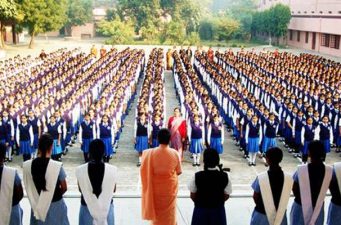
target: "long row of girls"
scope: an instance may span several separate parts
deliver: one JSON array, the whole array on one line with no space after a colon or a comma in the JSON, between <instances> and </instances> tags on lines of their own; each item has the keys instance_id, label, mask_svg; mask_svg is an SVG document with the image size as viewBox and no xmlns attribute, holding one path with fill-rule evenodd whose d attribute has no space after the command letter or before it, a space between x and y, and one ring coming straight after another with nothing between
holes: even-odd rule
<instances>
[{"instance_id":1,"label":"long row of girls","mask_svg":"<svg viewBox=\"0 0 341 225\"><path fill-rule=\"evenodd\" d=\"M136 91L136 84L143 69L144 52L140 50L132 50L128 48L120 52L113 48L105 55L96 61L92 54L86 55L77 49L69 51L63 49L50 54L42 60L40 58L23 68L19 67L17 71L6 78L8 85L1 83L0 92L0 142L7 146L6 160L12 161L13 149L17 155L22 154L25 161L36 155L38 139L43 131L51 133L54 139L52 158L61 161L62 154L67 152L67 147L75 142L76 134L79 134L79 140L84 156L84 160L88 161L88 148L90 141L97 137L102 139L106 145L106 156L107 162L114 152L113 146L117 145L121 130L122 124Z\"/></svg>"}]
</instances>

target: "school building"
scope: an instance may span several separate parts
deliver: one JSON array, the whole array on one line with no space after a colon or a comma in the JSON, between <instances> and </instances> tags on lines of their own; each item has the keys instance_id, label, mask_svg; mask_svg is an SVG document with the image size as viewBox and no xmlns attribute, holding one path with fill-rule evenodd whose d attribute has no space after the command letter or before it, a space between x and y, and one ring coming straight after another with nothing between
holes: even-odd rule
<instances>
[{"instance_id":1,"label":"school building","mask_svg":"<svg viewBox=\"0 0 341 225\"><path fill-rule=\"evenodd\" d=\"M340 44L341 28L341 0L259 0L258 10L264 10L276 4L281 3L289 6L291 10L292 18L289 25L289 29L285 38L284 36L284 41L290 46L311 50L321 53L341 57L341 48Z\"/></svg>"}]
</instances>

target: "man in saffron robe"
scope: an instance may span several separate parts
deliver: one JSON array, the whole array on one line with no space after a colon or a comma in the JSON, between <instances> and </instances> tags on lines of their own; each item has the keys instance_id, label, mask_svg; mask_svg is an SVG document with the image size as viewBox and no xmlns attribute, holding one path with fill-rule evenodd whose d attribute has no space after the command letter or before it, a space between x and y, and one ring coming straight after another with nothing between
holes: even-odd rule
<instances>
[{"instance_id":1,"label":"man in saffron robe","mask_svg":"<svg viewBox=\"0 0 341 225\"><path fill-rule=\"evenodd\" d=\"M208 51L208 57L211 62L213 62L214 58L214 52L211 46Z\"/></svg>"},{"instance_id":2,"label":"man in saffron robe","mask_svg":"<svg viewBox=\"0 0 341 225\"><path fill-rule=\"evenodd\" d=\"M173 64L173 57L172 59L173 51L170 49L169 48L166 54L166 69L168 70L172 70Z\"/></svg>"},{"instance_id":3,"label":"man in saffron robe","mask_svg":"<svg viewBox=\"0 0 341 225\"><path fill-rule=\"evenodd\" d=\"M140 169L142 185L142 218L145 220L150 220L152 225L176 225L176 201L178 189L178 176L182 173L180 160L176 151L168 146L170 141L171 135L168 129L162 128L158 134L159 147L143 151L141 170Z\"/></svg>"},{"instance_id":4,"label":"man in saffron robe","mask_svg":"<svg viewBox=\"0 0 341 225\"><path fill-rule=\"evenodd\" d=\"M177 150L179 154L179 157L182 161L183 157L184 143L187 137L187 128L186 121L181 116L180 109L175 107L174 112L174 116L170 117L168 123L168 129L170 130L171 134L170 146L176 150Z\"/></svg>"}]
</instances>

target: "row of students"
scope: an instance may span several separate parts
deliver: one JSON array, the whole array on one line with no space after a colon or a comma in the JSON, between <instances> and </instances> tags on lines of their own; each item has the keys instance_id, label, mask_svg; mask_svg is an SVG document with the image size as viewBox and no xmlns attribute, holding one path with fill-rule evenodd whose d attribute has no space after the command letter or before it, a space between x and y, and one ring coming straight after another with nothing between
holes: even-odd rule
<instances>
[{"instance_id":1,"label":"row of students","mask_svg":"<svg viewBox=\"0 0 341 225\"><path fill-rule=\"evenodd\" d=\"M142 152L150 147L154 148L158 146L157 135L159 130L164 126L165 104L164 71L163 65L164 55L163 50L155 48L150 53L145 72L141 90L136 111L136 119L134 129L134 139L135 149L138 153L138 161L137 166L141 166L141 160Z\"/></svg>"},{"instance_id":2,"label":"row of students","mask_svg":"<svg viewBox=\"0 0 341 225\"><path fill-rule=\"evenodd\" d=\"M187 121L187 135L190 142L189 150L192 154L193 160L193 166L200 166L200 156L205 145L211 146L213 148L220 154L223 152L224 128L222 125L220 115L217 109L213 104L213 100L209 97L207 89L203 85L192 66L191 61L186 51L183 50L178 53L174 52L175 68L175 82L181 105L184 110L185 117ZM184 68L182 65L183 62Z\"/></svg>"},{"instance_id":3,"label":"row of students","mask_svg":"<svg viewBox=\"0 0 341 225\"><path fill-rule=\"evenodd\" d=\"M121 127L131 101L135 94L137 81L140 75L142 59L144 55L142 51L133 51L133 53L123 61L116 74L99 95L100 97L96 103L90 106L89 114L86 114L84 120L81 124L81 129L79 132L79 139L84 156L84 160L88 162L89 143L97 137L103 140L106 147L105 156L105 160L107 163L114 153L114 149L113 147L118 140L121 131Z\"/></svg>"},{"instance_id":4,"label":"row of students","mask_svg":"<svg viewBox=\"0 0 341 225\"><path fill-rule=\"evenodd\" d=\"M224 117L228 125L234 127L234 134L241 147L244 152L244 157L249 157L249 165L255 165L256 154L262 149L264 154L268 148L276 145L276 131L278 128L278 123L273 114L269 115L268 111L264 110L264 106L257 104L252 96L248 96L250 100L239 100L239 95L235 101L234 99L235 93L231 92L226 89L228 93L234 93L232 94L222 94L223 89L219 89L219 87L224 88L228 86L219 84L219 76L213 74L217 73L214 68L219 66L213 63L215 62L206 61L205 57L200 56L197 51L196 56L195 66L199 75L204 83L207 83L209 88L213 91L213 95L216 96L216 104L221 107L221 110L225 113ZM243 92L241 88L234 85L238 85L234 77L228 75L223 73L224 81L230 81L229 85L233 88L239 88L243 94L248 95L247 92ZM208 72L207 73L203 67L206 63L206 68ZM252 124L253 116L255 121ZM251 137L249 135L251 130ZM233 99L235 104L233 104Z\"/></svg>"}]
</instances>

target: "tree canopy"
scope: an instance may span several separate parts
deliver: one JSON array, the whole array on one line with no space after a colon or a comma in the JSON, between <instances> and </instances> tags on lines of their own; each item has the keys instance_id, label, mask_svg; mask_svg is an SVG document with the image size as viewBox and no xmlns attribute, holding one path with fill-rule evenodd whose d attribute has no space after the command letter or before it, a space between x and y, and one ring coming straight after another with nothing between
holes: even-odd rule
<instances>
[{"instance_id":1,"label":"tree canopy","mask_svg":"<svg viewBox=\"0 0 341 225\"><path fill-rule=\"evenodd\" d=\"M88 22L90 22L92 18L92 14L93 2L92 0L68 0L67 15L67 17L66 26L83 25Z\"/></svg>"},{"instance_id":2,"label":"tree canopy","mask_svg":"<svg viewBox=\"0 0 341 225\"><path fill-rule=\"evenodd\" d=\"M22 9L24 13L25 11L24 23L27 27L30 35L31 35L30 47L33 47L34 36L40 33L59 30L66 22L66 18L67 0L23 0Z\"/></svg>"},{"instance_id":3,"label":"tree canopy","mask_svg":"<svg viewBox=\"0 0 341 225\"><path fill-rule=\"evenodd\" d=\"M289 7L282 4L278 4L266 10L260 12L256 12L253 17L252 30L254 33L258 32L262 32L267 34L271 41L271 37L275 37L278 38L283 36L286 34L291 17L291 13Z\"/></svg>"}]
</instances>

